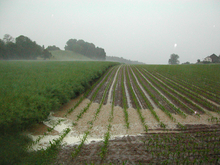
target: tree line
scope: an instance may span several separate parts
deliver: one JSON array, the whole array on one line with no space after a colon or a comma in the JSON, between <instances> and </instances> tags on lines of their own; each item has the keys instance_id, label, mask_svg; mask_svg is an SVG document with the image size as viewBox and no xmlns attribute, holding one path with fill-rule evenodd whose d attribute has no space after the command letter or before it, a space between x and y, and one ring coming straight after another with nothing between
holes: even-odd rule
<instances>
[{"instance_id":1,"label":"tree line","mask_svg":"<svg viewBox=\"0 0 220 165\"><path fill-rule=\"evenodd\" d=\"M45 50L44 46L42 46L38 45L35 41L33 41L29 38L23 35L21 35L15 39L11 36L9 34L5 34L3 38L4 39L0 39L0 60L21 59L34 60L40 57L45 59L53 57L52 56L51 52L49 51L60 50L60 48L55 46L56 45L50 46L48 46ZM106 56L105 50L102 48L97 47L92 43L85 42L84 40L69 39L66 43L65 50L73 51L77 53L79 53L95 60L105 60Z\"/></svg>"},{"instance_id":2,"label":"tree line","mask_svg":"<svg viewBox=\"0 0 220 165\"><path fill-rule=\"evenodd\" d=\"M46 49L44 49L44 46L42 46L38 45L35 41L33 41L29 38L23 35L21 35L18 37L14 39L13 37L8 34L5 34L3 39L4 40L0 39L0 60L21 59L34 60L38 58L36 57L41 57L45 59L48 58L49 58L53 55Z\"/></svg>"},{"instance_id":3,"label":"tree line","mask_svg":"<svg viewBox=\"0 0 220 165\"><path fill-rule=\"evenodd\" d=\"M82 54L86 56L87 57L97 60L105 60L106 58L106 53L104 49L102 48L96 47L93 43L85 42L84 40L70 39L66 42L65 50L74 51L74 52Z\"/></svg>"}]
</instances>

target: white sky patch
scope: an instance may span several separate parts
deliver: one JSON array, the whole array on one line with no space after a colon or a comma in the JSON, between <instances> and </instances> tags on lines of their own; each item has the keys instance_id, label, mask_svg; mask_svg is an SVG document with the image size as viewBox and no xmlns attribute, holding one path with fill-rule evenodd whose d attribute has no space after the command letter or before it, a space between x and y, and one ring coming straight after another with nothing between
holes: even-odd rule
<instances>
[{"instance_id":1,"label":"white sky patch","mask_svg":"<svg viewBox=\"0 0 220 165\"><path fill-rule=\"evenodd\" d=\"M213 28L215 28L215 25L213 25Z\"/></svg>"},{"instance_id":2,"label":"white sky patch","mask_svg":"<svg viewBox=\"0 0 220 165\"><path fill-rule=\"evenodd\" d=\"M54 16L54 14L51 14L52 19Z\"/></svg>"},{"instance_id":3,"label":"white sky patch","mask_svg":"<svg viewBox=\"0 0 220 165\"><path fill-rule=\"evenodd\" d=\"M177 46L176 42L174 45L174 48L178 47Z\"/></svg>"}]
</instances>

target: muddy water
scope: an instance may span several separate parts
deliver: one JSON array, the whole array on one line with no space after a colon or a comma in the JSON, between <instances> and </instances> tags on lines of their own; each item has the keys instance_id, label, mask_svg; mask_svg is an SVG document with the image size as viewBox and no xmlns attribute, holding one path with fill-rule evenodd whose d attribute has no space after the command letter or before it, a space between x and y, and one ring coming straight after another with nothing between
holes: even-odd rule
<instances>
[{"instance_id":1,"label":"muddy water","mask_svg":"<svg viewBox=\"0 0 220 165\"><path fill-rule=\"evenodd\" d=\"M87 111L88 112L84 113L83 117L78 121L76 126L73 127L73 129L75 133L76 136L79 136L80 134L84 134L84 132L88 130L88 129L91 125L88 122L93 120L94 117L97 109L98 109L99 105L98 103L92 103L90 107Z\"/></svg>"},{"instance_id":2,"label":"muddy water","mask_svg":"<svg viewBox=\"0 0 220 165\"><path fill-rule=\"evenodd\" d=\"M110 88L108 97L107 101L107 105L108 103L109 105L112 98L112 92L114 84L115 84L116 78L118 74L119 70L121 67L121 65L117 70L112 83Z\"/></svg>"},{"instance_id":3,"label":"muddy water","mask_svg":"<svg viewBox=\"0 0 220 165\"><path fill-rule=\"evenodd\" d=\"M111 136L113 136L126 135L127 133L127 129L125 125L126 125L125 120L124 110L121 107L117 106L115 107L114 108L114 117L112 123L112 128L110 134L111 132Z\"/></svg>"},{"instance_id":4,"label":"muddy water","mask_svg":"<svg viewBox=\"0 0 220 165\"><path fill-rule=\"evenodd\" d=\"M130 108L127 109L128 113L128 120L130 124L130 128L128 129L128 133L129 135L133 135L143 133L145 132L142 124L138 113L136 109Z\"/></svg>"},{"instance_id":5,"label":"muddy water","mask_svg":"<svg viewBox=\"0 0 220 165\"><path fill-rule=\"evenodd\" d=\"M54 113L51 113L47 120L42 123L37 125L28 131L30 136L35 140L40 136L44 137L37 144L32 146L32 149L37 150L49 146L49 142L55 139L59 138L65 128L71 128L70 133L63 139L63 143L70 145L79 144L82 137L85 131L91 126L88 122L93 120L95 113L99 106L100 105L96 103L92 103L90 107L80 120L76 122L77 116L83 108L87 106L90 101L86 98L67 118L61 117L67 112L67 108L62 111ZM111 136L112 138L120 136L129 135L137 135L145 132L136 109L130 108L127 109L128 113L128 120L130 124L130 128L128 130L125 126L125 120L124 113L122 108L117 105L114 109L114 117L112 123ZM103 140L103 136L107 131L107 127L109 123L108 119L110 115L111 109L111 104L107 104L102 107L100 112L97 118L93 124L93 128L91 130L86 143L93 141L98 141ZM200 118L195 115L188 115L185 119L178 115L174 114L172 115L182 124L212 124L207 120L211 117L207 115L201 115ZM159 124L148 109L141 109L142 113L145 118L145 121L149 129L154 129L159 128ZM155 109L155 111L160 118L162 122L166 124L168 128L176 128L177 123L172 122L170 118L162 111L159 109ZM52 132L45 136L42 135L50 128L60 120L62 120L59 125L56 126ZM210 112L212 116L216 117L220 117L216 112ZM73 121L78 124L76 126L72 126ZM65 107L70 107L74 104L70 104Z\"/></svg>"},{"instance_id":6,"label":"muddy water","mask_svg":"<svg viewBox=\"0 0 220 165\"><path fill-rule=\"evenodd\" d=\"M109 119L110 114L111 110L111 104L105 104L107 105L103 105L98 116L94 122L93 124L93 128L91 129L89 137L96 138L102 138L107 131L107 127L109 123L108 119Z\"/></svg>"},{"instance_id":7,"label":"muddy water","mask_svg":"<svg viewBox=\"0 0 220 165\"><path fill-rule=\"evenodd\" d=\"M151 110L146 109L142 109L141 111L144 118L145 118L145 122L148 127L148 129L155 129L159 127L159 124L155 118L150 111Z\"/></svg>"},{"instance_id":8,"label":"muddy water","mask_svg":"<svg viewBox=\"0 0 220 165\"><path fill-rule=\"evenodd\" d=\"M88 99L84 99L81 103L77 108L73 110L74 111L70 113L72 114L67 115L67 118L73 121L75 121L77 119L77 115L80 113L83 108L87 106L88 103L89 105L90 100Z\"/></svg>"}]
</instances>

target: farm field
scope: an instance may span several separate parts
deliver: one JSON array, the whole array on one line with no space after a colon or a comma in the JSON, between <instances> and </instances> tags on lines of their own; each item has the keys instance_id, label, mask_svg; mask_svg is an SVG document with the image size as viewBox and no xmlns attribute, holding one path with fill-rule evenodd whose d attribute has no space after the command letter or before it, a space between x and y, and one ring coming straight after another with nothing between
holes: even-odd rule
<instances>
[{"instance_id":1,"label":"farm field","mask_svg":"<svg viewBox=\"0 0 220 165\"><path fill-rule=\"evenodd\" d=\"M66 144L59 152L53 164L82 164L89 163L102 164L106 163L125 164L148 164L152 163L167 164L215 164L219 163L220 149L219 137L220 131L220 117L219 113L220 107L219 82L220 79L219 74L211 74L214 70L219 73L220 69L218 65L169 66L135 65L122 65L113 67L83 95L49 116L48 120L32 132L32 137L35 141L31 149L37 150L41 148L51 147L53 143L48 143L53 141L55 144L61 141Z\"/></svg>"},{"instance_id":2,"label":"farm field","mask_svg":"<svg viewBox=\"0 0 220 165\"><path fill-rule=\"evenodd\" d=\"M71 99L75 98L90 88L90 86L112 66L119 63L105 62L77 62L69 61L71 62L41 61L0 61L0 129L0 164L18 164L24 160L24 157L28 157L36 155L35 153L30 155L26 150L27 145L32 141L21 132L24 130L37 123L40 123L47 118L51 111L56 111L62 105L66 103ZM40 158L42 157L41 152L40 156L36 156ZM23 164L30 164L28 163L20 163ZM35 156L32 160L35 160ZM47 127L45 127L46 131Z\"/></svg>"}]
</instances>

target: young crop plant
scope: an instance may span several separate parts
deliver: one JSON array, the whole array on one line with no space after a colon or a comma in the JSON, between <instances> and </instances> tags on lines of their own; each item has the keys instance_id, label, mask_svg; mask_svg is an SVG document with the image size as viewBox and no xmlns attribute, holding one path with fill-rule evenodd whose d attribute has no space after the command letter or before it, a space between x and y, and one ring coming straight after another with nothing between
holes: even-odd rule
<instances>
[{"instance_id":1,"label":"young crop plant","mask_svg":"<svg viewBox=\"0 0 220 165\"><path fill-rule=\"evenodd\" d=\"M171 120L176 121L176 120L168 110L160 103L156 97L152 94L148 88L146 88L146 87L141 80L139 74L138 75L136 71L136 77L133 71L132 69L132 71L133 75L137 78L137 82L138 80L141 84L143 88L144 86L144 88L148 93L150 96L152 100L153 98L153 100L158 106L161 110L165 112L165 113ZM157 89L156 91L154 87L153 89L153 87L150 83L150 85L155 92L157 92ZM164 127L164 124L161 124L162 127Z\"/></svg>"},{"instance_id":2,"label":"young crop plant","mask_svg":"<svg viewBox=\"0 0 220 165\"><path fill-rule=\"evenodd\" d=\"M109 143L110 136L110 132L112 127L111 123L113 119L114 115L114 109L115 97L115 93L116 85L118 81L118 78L119 74L118 74L115 82L113 88L113 96L111 110L109 120L108 118L109 123L107 131L105 135L104 136L104 143L103 141L104 145L101 147L101 151L100 156L103 160L107 152L107 148Z\"/></svg>"},{"instance_id":3,"label":"young crop plant","mask_svg":"<svg viewBox=\"0 0 220 165\"><path fill-rule=\"evenodd\" d=\"M92 124L91 125L87 131L85 133L81 141L80 145L78 145L78 146L75 150L71 155L72 155L72 158L75 158L79 153L81 149L89 134L91 129L93 128L93 123L96 119L101 109L103 104L106 97L107 92L113 80L113 76L112 76L109 81L107 86L104 92L104 94L102 98L101 102L92 120L88 122ZM106 77L106 81L107 79L109 77ZM103 84L105 82L104 80Z\"/></svg>"},{"instance_id":4,"label":"young crop plant","mask_svg":"<svg viewBox=\"0 0 220 165\"><path fill-rule=\"evenodd\" d=\"M129 127L128 114L127 109L128 109L126 96L125 91L124 83L125 73L121 78L121 82L122 94L123 108L125 116L126 128L129 129ZM125 71L125 67L123 67L123 71Z\"/></svg>"},{"instance_id":5,"label":"young crop plant","mask_svg":"<svg viewBox=\"0 0 220 165\"><path fill-rule=\"evenodd\" d=\"M93 93L91 100L84 109L80 110L82 111L77 115L77 122L81 117L82 119L82 116L89 108L93 101L96 97L99 91L103 85L107 80L112 73L112 69L106 76L103 81L100 82L99 85L95 91L95 93Z\"/></svg>"},{"instance_id":6,"label":"young crop plant","mask_svg":"<svg viewBox=\"0 0 220 165\"><path fill-rule=\"evenodd\" d=\"M208 100L211 100L216 103L219 102L214 98L218 97L215 95L211 95L207 93L207 92L202 89L198 88L200 87L193 86L190 84L182 83L184 82L168 78L158 73L154 74L154 76L161 79L166 80L166 82L177 85L175 86L176 88L174 89L180 88L182 93L187 94L189 93L189 97L193 99L194 97L192 96L194 96L199 99L198 102L202 105L208 108L210 108L214 111L215 111L220 108L219 107ZM197 99L194 100L197 101ZM220 100L220 97L219 98Z\"/></svg>"},{"instance_id":7,"label":"young crop plant","mask_svg":"<svg viewBox=\"0 0 220 165\"><path fill-rule=\"evenodd\" d=\"M149 101L146 97L143 92L140 88L136 81L135 80L134 76L135 75L131 74L133 81L138 89L140 93L144 99L147 104L149 109L155 118L160 124L161 122L158 115L156 113L153 108L153 107ZM162 125L164 125L163 123Z\"/></svg>"},{"instance_id":8,"label":"young crop plant","mask_svg":"<svg viewBox=\"0 0 220 165\"><path fill-rule=\"evenodd\" d=\"M183 117L185 118L187 116L184 112L179 109L181 108L178 108L171 103L162 93L158 91L159 90L155 88L155 86L150 83L146 78L146 76L145 78L142 72L140 72L140 70L136 68L136 69L142 77L143 78L147 81L144 81L151 86L151 87L163 100L179 114ZM144 86L142 81L140 81L141 83L144 87L147 92L149 90L145 87L147 86Z\"/></svg>"},{"instance_id":9,"label":"young crop plant","mask_svg":"<svg viewBox=\"0 0 220 165\"><path fill-rule=\"evenodd\" d=\"M145 72L142 72L142 73L150 82L167 96L173 100L177 103L178 103L178 105L184 108L187 112L191 114L195 114L195 111L191 109L191 108L186 105L171 93L167 90L166 91L166 86L164 86L162 82L158 82L157 80L157 82L147 74L146 71L147 70L144 70ZM200 116L199 113L196 113L196 115ZM175 93L176 94L174 90L173 93Z\"/></svg>"},{"instance_id":10,"label":"young crop plant","mask_svg":"<svg viewBox=\"0 0 220 165\"><path fill-rule=\"evenodd\" d=\"M148 127L145 123L145 118L143 116L139 105L135 94L134 92L135 92L133 89L130 81L129 78L131 79L128 73L128 67L126 70L126 76L128 84L129 90L130 88L131 95L135 103L137 110L138 113L143 126L144 127L146 132L148 132ZM159 120L159 117L158 118Z\"/></svg>"},{"instance_id":11,"label":"young crop plant","mask_svg":"<svg viewBox=\"0 0 220 165\"><path fill-rule=\"evenodd\" d=\"M176 90L171 87L167 86L165 83L154 76L150 73L148 72L150 75L164 86L172 92L174 93L183 100L193 106L197 108L197 110L199 110L201 112L206 113L201 107L194 102L189 99Z\"/></svg>"},{"instance_id":12,"label":"young crop plant","mask_svg":"<svg viewBox=\"0 0 220 165\"><path fill-rule=\"evenodd\" d=\"M161 77L159 78L155 75L154 76L156 77L161 80L167 85L170 87L171 87L175 90L179 92L185 96L189 98L195 102L208 109L212 111L216 111L217 112L219 111L219 107L214 105L215 104L212 104L203 97L202 97L196 93L174 82L173 81L166 78Z\"/></svg>"},{"instance_id":13,"label":"young crop plant","mask_svg":"<svg viewBox=\"0 0 220 165\"><path fill-rule=\"evenodd\" d=\"M82 137L81 142L75 150L75 151L71 153L72 158L75 158L79 153L83 145L86 140L88 135L89 135L90 132L88 131L87 130L84 134L83 139Z\"/></svg>"}]
</instances>

